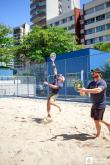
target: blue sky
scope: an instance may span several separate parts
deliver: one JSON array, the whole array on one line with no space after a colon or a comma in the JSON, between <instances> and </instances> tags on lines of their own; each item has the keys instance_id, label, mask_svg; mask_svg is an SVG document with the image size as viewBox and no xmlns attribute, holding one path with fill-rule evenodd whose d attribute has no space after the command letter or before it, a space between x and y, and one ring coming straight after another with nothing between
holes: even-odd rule
<instances>
[{"instance_id":1,"label":"blue sky","mask_svg":"<svg viewBox=\"0 0 110 165\"><path fill-rule=\"evenodd\" d=\"M30 21L30 0L0 0L0 23L2 23L10 26L13 27L20 25L26 22L29 23Z\"/></svg>"},{"instance_id":2,"label":"blue sky","mask_svg":"<svg viewBox=\"0 0 110 165\"><path fill-rule=\"evenodd\" d=\"M82 4L92 1L93 0L80 0L81 5L82 7Z\"/></svg>"},{"instance_id":3,"label":"blue sky","mask_svg":"<svg viewBox=\"0 0 110 165\"><path fill-rule=\"evenodd\" d=\"M20 25L26 22L29 23L30 23L30 0L0 0L0 23L2 23L6 25L8 25L12 27L15 27ZM89 1L91 0L81 0L81 6L84 2L85 3Z\"/></svg>"}]
</instances>

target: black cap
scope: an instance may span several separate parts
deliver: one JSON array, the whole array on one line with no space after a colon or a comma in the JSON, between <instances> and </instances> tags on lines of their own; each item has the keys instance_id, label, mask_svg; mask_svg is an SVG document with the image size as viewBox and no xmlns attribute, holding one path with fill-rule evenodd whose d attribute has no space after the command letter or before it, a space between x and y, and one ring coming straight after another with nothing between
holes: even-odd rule
<instances>
[{"instance_id":1,"label":"black cap","mask_svg":"<svg viewBox=\"0 0 110 165\"><path fill-rule=\"evenodd\" d=\"M92 68L91 72L102 73L102 71L98 68L97 68L93 70Z\"/></svg>"}]
</instances>

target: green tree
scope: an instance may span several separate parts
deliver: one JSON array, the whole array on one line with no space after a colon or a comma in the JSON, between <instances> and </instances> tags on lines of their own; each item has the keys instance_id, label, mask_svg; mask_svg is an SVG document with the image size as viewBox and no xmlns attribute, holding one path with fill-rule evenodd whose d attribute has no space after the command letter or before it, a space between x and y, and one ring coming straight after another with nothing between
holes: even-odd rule
<instances>
[{"instance_id":1,"label":"green tree","mask_svg":"<svg viewBox=\"0 0 110 165\"><path fill-rule=\"evenodd\" d=\"M103 43L101 47L101 50L104 51L110 52L110 42L105 42L107 43Z\"/></svg>"},{"instance_id":2,"label":"green tree","mask_svg":"<svg viewBox=\"0 0 110 165\"><path fill-rule=\"evenodd\" d=\"M101 50L102 44L104 43L98 42L100 43L96 43L93 47L96 49Z\"/></svg>"},{"instance_id":3,"label":"green tree","mask_svg":"<svg viewBox=\"0 0 110 165\"><path fill-rule=\"evenodd\" d=\"M107 82L107 96L110 96L110 62L109 64L110 60L110 57L108 60L108 63L105 64L103 68L102 66L103 73L103 77ZM110 52L110 42L101 42L103 43L98 43L94 45L94 48L102 51Z\"/></svg>"},{"instance_id":4,"label":"green tree","mask_svg":"<svg viewBox=\"0 0 110 165\"><path fill-rule=\"evenodd\" d=\"M95 43L94 48L99 50L104 51L110 52L110 42L100 42L96 44Z\"/></svg>"},{"instance_id":5,"label":"green tree","mask_svg":"<svg viewBox=\"0 0 110 165\"><path fill-rule=\"evenodd\" d=\"M64 28L52 27L44 28L46 29L39 27L34 27L28 35L24 37L23 41L19 47L17 53L16 51L16 55L19 59L21 53L24 60L24 61L28 59L29 60L33 62L37 62L39 63L45 61L45 58L49 56L51 52L56 52L56 54L64 53L67 52L80 49L82 48L82 45L78 45L76 42L76 40L75 35L72 34L67 32Z\"/></svg>"},{"instance_id":6,"label":"green tree","mask_svg":"<svg viewBox=\"0 0 110 165\"><path fill-rule=\"evenodd\" d=\"M107 96L110 96L110 64L108 63L106 63L102 69L103 73L103 77L107 82Z\"/></svg>"},{"instance_id":7,"label":"green tree","mask_svg":"<svg viewBox=\"0 0 110 165\"><path fill-rule=\"evenodd\" d=\"M5 62L6 64L10 62L11 59L13 59L13 46L12 48L13 43L13 39L11 35L12 34L12 30L8 27L7 27L4 25L0 24L0 62Z\"/></svg>"}]
</instances>

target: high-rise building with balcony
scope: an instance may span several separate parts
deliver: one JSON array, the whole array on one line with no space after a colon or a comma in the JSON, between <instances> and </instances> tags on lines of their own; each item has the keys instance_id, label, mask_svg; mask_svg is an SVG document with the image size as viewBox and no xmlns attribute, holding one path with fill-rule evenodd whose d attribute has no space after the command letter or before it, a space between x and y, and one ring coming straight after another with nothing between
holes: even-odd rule
<instances>
[{"instance_id":1,"label":"high-rise building with balcony","mask_svg":"<svg viewBox=\"0 0 110 165\"><path fill-rule=\"evenodd\" d=\"M80 16L80 9L75 8L75 9L69 11L63 14L61 14L58 16L51 19L47 21L47 25L50 26L64 27L66 30L72 33L75 33L80 40L80 24L79 20Z\"/></svg>"},{"instance_id":2,"label":"high-rise building with balcony","mask_svg":"<svg viewBox=\"0 0 110 165\"><path fill-rule=\"evenodd\" d=\"M29 0L31 1L30 8L30 12L31 18L32 26L40 26L45 27L46 25L46 0Z\"/></svg>"},{"instance_id":3,"label":"high-rise building with balcony","mask_svg":"<svg viewBox=\"0 0 110 165\"><path fill-rule=\"evenodd\" d=\"M75 0L53 0L55 1L51 0L30 0L31 2L30 7L30 11L32 26L36 26L34 25L41 26L46 26L48 20L58 16L62 14L66 13L73 9L76 4L77 7Z\"/></svg>"},{"instance_id":4,"label":"high-rise building with balcony","mask_svg":"<svg viewBox=\"0 0 110 165\"><path fill-rule=\"evenodd\" d=\"M48 26L52 26L63 27L70 32L75 33L77 37L78 41L80 41L80 0L57 0L58 2L58 14L57 16L47 20L47 24Z\"/></svg>"},{"instance_id":5,"label":"high-rise building with balcony","mask_svg":"<svg viewBox=\"0 0 110 165\"><path fill-rule=\"evenodd\" d=\"M23 24L14 28L13 29L13 36L16 41L15 45L19 45L21 40L22 40L22 38L30 32L30 25L26 23ZM22 63L21 64L17 62L16 58L15 60L14 58L10 64L12 65L12 63L14 67L21 67ZM22 54L21 55L22 57Z\"/></svg>"},{"instance_id":6,"label":"high-rise building with balcony","mask_svg":"<svg viewBox=\"0 0 110 165\"><path fill-rule=\"evenodd\" d=\"M76 34L78 39L80 39L80 26L79 22L80 12L80 0L53 0L31 0L30 10L32 26L43 26L41 27L50 26L58 26L63 27L69 31Z\"/></svg>"},{"instance_id":7,"label":"high-rise building with balcony","mask_svg":"<svg viewBox=\"0 0 110 165\"><path fill-rule=\"evenodd\" d=\"M81 11L81 19L80 21L81 27L80 31L81 35L81 42L88 47L92 47L95 43L102 42L106 42L110 41L110 0L92 0L92 1L83 5L83 11Z\"/></svg>"},{"instance_id":8,"label":"high-rise building with balcony","mask_svg":"<svg viewBox=\"0 0 110 165\"><path fill-rule=\"evenodd\" d=\"M76 34L82 44L83 44L87 47L92 47L95 43L102 42L106 42L110 41L110 0L91 0L90 2L83 4L83 9L80 10L80 0L54 0L54 3L53 0L31 0L31 18L33 25L32 23L33 26L37 25L44 26L56 26L63 27L69 31Z\"/></svg>"},{"instance_id":9,"label":"high-rise building with balcony","mask_svg":"<svg viewBox=\"0 0 110 165\"><path fill-rule=\"evenodd\" d=\"M26 23L25 23L21 25L13 28L13 35L15 39L15 40L19 42L19 40L23 38L23 36L27 35L29 33L30 29L30 25Z\"/></svg>"}]
</instances>

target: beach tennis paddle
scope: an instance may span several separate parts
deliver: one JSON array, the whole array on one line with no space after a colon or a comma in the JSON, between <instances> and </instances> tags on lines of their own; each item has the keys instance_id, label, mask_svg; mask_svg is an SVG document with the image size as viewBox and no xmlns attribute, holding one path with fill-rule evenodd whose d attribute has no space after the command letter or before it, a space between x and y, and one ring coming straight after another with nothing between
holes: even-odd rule
<instances>
[{"instance_id":1,"label":"beach tennis paddle","mask_svg":"<svg viewBox=\"0 0 110 165\"><path fill-rule=\"evenodd\" d=\"M79 92L80 89L83 88L83 82L80 80L79 80L75 82L73 86L75 91L78 92ZM86 96L85 92L84 92L79 95L83 96Z\"/></svg>"},{"instance_id":2,"label":"beach tennis paddle","mask_svg":"<svg viewBox=\"0 0 110 165\"><path fill-rule=\"evenodd\" d=\"M75 81L73 85L74 89L74 90L78 92L78 89L79 91L82 87L83 89L83 82L80 80L76 81Z\"/></svg>"},{"instance_id":3,"label":"beach tennis paddle","mask_svg":"<svg viewBox=\"0 0 110 165\"><path fill-rule=\"evenodd\" d=\"M54 52L50 54L50 58L52 62L54 62L56 58L56 53Z\"/></svg>"}]
</instances>

